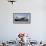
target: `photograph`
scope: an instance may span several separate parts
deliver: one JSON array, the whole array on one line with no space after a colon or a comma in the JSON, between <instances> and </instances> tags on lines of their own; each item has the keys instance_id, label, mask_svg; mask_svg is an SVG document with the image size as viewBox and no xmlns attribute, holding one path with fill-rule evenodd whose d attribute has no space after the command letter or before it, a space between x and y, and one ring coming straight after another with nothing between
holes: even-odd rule
<instances>
[{"instance_id":1,"label":"photograph","mask_svg":"<svg viewBox=\"0 0 46 46\"><path fill-rule=\"evenodd\" d=\"M31 20L31 13L13 13L13 24L30 24Z\"/></svg>"},{"instance_id":2,"label":"photograph","mask_svg":"<svg viewBox=\"0 0 46 46\"><path fill-rule=\"evenodd\" d=\"M0 46L46 46L46 0L0 0Z\"/></svg>"}]
</instances>

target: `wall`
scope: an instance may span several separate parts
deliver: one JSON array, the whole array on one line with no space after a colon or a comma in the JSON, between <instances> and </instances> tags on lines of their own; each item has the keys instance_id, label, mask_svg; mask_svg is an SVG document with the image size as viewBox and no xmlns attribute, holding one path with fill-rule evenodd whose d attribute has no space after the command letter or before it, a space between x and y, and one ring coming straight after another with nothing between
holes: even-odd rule
<instances>
[{"instance_id":1,"label":"wall","mask_svg":"<svg viewBox=\"0 0 46 46\"><path fill-rule=\"evenodd\" d=\"M8 40L15 39L17 36L18 32L25 32L31 34L31 38L37 40L38 41L42 40L46 40L46 36L45 38L46 32L45 34L46 30L45 32L46 28L46 20L45 22L46 18L46 15L45 10L46 12L45 5L45 0L44 1L42 0L17 0L16 3L13 4L13 5L9 2L6 0L0 0L0 40ZM31 14L31 24L13 24L13 13L18 13L16 12L20 13L18 12L22 13L20 12L27 12L25 13L30 12Z\"/></svg>"}]
</instances>

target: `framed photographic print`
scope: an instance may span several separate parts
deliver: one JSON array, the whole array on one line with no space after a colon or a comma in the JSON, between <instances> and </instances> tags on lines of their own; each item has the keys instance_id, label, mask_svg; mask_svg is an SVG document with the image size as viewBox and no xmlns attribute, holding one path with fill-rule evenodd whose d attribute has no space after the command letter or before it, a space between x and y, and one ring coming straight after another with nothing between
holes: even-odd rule
<instances>
[{"instance_id":1,"label":"framed photographic print","mask_svg":"<svg viewBox=\"0 0 46 46\"><path fill-rule=\"evenodd\" d=\"M31 13L13 13L13 24L30 24L31 22Z\"/></svg>"}]
</instances>

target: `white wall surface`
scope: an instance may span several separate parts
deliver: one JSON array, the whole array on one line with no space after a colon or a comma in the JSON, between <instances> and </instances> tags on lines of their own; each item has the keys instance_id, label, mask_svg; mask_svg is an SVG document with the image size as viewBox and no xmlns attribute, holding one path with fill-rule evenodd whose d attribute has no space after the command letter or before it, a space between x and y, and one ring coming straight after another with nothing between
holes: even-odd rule
<instances>
[{"instance_id":1,"label":"white wall surface","mask_svg":"<svg viewBox=\"0 0 46 46\"><path fill-rule=\"evenodd\" d=\"M6 0L0 0L0 40L12 40L10 39L14 40L17 36L17 33L20 32L26 32L30 34L31 34L31 38L34 40L40 41L41 40L46 40L46 7L45 9L46 5L46 3L45 5L46 1L44 0L16 0L16 4L15 2L13 5L9 2ZM13 13L21 13L22 11L22 13L26 12L30 12L31 14L31 24L13 24Z\"/></svg>"}]
</instances>

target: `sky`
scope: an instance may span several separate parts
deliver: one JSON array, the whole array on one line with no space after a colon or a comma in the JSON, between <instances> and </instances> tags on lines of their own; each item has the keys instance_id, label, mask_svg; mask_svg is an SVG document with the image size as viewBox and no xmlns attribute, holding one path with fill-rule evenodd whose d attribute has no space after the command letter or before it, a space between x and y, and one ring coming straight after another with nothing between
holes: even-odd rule
<instances>
[{"instance_id":1,"label":"sky","mask_svg":"<svg viewBox=\"0 0 46 46\"><path fill-rule=\"evenodd\" d=\"M17 17L21 18L27 16L25 17L30 17L31 15L31 13L14 13L14 17L16 18Z\"/></svg>"}]
</instances>

